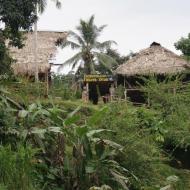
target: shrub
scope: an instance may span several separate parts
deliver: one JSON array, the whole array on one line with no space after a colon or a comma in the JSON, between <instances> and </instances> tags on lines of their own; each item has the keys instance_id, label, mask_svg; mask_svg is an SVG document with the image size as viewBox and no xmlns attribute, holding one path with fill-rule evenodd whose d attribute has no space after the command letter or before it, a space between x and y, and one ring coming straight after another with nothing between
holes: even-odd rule
<instances>
[{"instance_id":1,"label":"shrub","mask_svg":"<svg viewBox=\"0 0 190 190\"><path fill-rule=\"evenodd\" d=\"M30 146L24 147L22 145L18 146L16 150L12 150L10 146L0 146L0 183L7 187L7 190L16 190L20 189L25 190L34 190L34 184L33 173L35 168L34 165L35 160L34 156L36 152Z\"/></svg>"}]
</instances>

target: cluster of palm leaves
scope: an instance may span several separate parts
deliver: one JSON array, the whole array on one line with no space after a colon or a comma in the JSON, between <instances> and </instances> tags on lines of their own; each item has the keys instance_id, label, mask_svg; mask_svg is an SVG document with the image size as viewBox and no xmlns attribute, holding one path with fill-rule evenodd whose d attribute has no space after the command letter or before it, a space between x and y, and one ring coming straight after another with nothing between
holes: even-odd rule
<instances>
[{"instance_id":1,"label":"cluster of palm leaves","mask_svg":"<svg viewBox=\"0 0 190 190\"><path fill-rule=\"evenodd\" d=\"M73 70L76 66L79 69L83 68L85 74L91 74L96 73L95 67L98 65L102 64L103 65L111 70L113 64L117 64L116 60L107 54L106 55L106 50L110 48L114 44L117 42L111 41L98 42L98 38L106 26L107 25L103 25L99 27L94 24L94 16L91 16L89 20L88 21L80 20L80 25L76 28L77 32L72 31L68 31L66 40L65 38L61 38L57 40L57 45L63 48L67 47L71 47L74 50L78 50L78 52L71 58L64 62L62 67L66 66L67 65L72 66Z\"/></svg>"},{"instance_id":2,"label":"cluster of palm leaves","mask_svg":"<svg viewBox=\"0 0 190 190\"><path fill-rule=\"evenodd\" d=\"M47 0L37 0L37 5L39 13L43 13L44 12L47 5ZM61 7L61 1L59 0L51 0L54 1L56 3L56 7L59 8Z\"/></svg>"}]
</instances>

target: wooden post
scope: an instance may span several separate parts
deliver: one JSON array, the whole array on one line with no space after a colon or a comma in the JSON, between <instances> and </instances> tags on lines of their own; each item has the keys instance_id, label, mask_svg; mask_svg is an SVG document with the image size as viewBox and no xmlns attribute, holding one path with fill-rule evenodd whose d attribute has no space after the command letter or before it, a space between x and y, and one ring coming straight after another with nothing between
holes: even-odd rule
<instances>
[{"instance_id":1,"label":"wooden post","mask_svg":"<svg viewBox=\"0 0 190 190\"><path fill-rule=\"evenodd\" d=\"M45 78L46 86L46 95L48 98L49 92L49 71L47 71L45 75L46 80Z\"/></svg>"},{"instance_id":2,"label":"wooden post","mask_svg":"<svg viewBox=\"0 0 190 190\"><path fill-rule=\"evenodd\" d=\"M112 84L109 90L110 96L110 101L113 102L115 94L115 89L114 84Z\"/></svg>"},{"instance_id":3,"label":"wooden post","mask_svg":"<svg viewBox=\"0 0 190 190\"><path fill-rule=\"evenodd\" d=\"M150 93L148 91L148 107L150 107Z\"/></svg>"},{"instance_id":4,"label":"wooden post","mask_svg":"<svg viewBox=\"0 0 190 190\"><path fill-rule=\"evenodd\" d=\"M38 31L37 26L37 19L34 24L34 57L35 71L35 82L39 82L39 75L38 60L38 39L37 34L38 36L37 29ZM36 3L35 12L36 17L38 13L38 7Z\"/></svg>"},{"instance_id":5,"label":"wooden post","mask_svg":"<svg viewBox=\"0 0 190 190\"><path fill-rule=\"evenodd\" d=\"M86 89L87 93L85 94L87 94L86 99L87 102L89 102L89 83L86 83Z\"/></svg>"},{"instance_id":6,"label":"wooden post","mask_svg":"<svg viewBox=\"0 0 190 190\"><path fill-rule=\"evenodd\" d=\"M124 92L125 102L127 99L127 95L126 82L126 76L124 74Z\"/></svg>"},{"instance_id":7,"label":"wooden post","mask_svg":"<svg viewBox=\"0 0 190 190\"><path fill-rule=\"evenodd\" d=\"M115 88L119 87L118 86L118 76L117 74L114 82Z\"/></svg>"},{"instance_id":8,"label":"wooden post","mask_svg":"<svg viewBox=\"0 0 190 190\"><path fill-rule=\"evenodd\" d=\"M173 90L173 94L176 95L176 88L174 86Z\"/></svg>"},{"instance_id":9,"label":"wooden post","mask_svg":"<svg viewBox=\"0 0 190 190\"><path fill-rule=\"evenodd\" d=\"M124 88L126 88L126 86L125 75L124 76Z\"/></svg>"},{"instance_id":10,"label":"wooden post","mask_svg":"<svg viewBox=\"0 0 190 190\"><path fill-rule=\"evenodd\" d=\"M127 100L127 91L126 87L124 91L125 101Z\"/></svg>"}]
</instances>

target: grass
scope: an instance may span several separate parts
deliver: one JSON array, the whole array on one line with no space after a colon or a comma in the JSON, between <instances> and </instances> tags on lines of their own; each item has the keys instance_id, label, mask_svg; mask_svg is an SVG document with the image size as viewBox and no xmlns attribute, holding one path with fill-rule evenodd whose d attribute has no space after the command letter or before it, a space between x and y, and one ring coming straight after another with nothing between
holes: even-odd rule
<instances>
[{"instance_id":1,"label":"grass","mask_svg":"<svg viewBox=\"0 0 190 190\"><path fill-rule=\"evenodd\" d=\"M34 190L32 173L34 172L34 168L32 162L33 158L34 160L35 151L29 146L26 148L22 146L17 146L16 150L12 150L11 146L1 146L0 149L0 184L3 184L2 189L3 189L3 186L8 188L6 189L16 190L20 189L25 190Z\"/></svg>"}]
</instances>

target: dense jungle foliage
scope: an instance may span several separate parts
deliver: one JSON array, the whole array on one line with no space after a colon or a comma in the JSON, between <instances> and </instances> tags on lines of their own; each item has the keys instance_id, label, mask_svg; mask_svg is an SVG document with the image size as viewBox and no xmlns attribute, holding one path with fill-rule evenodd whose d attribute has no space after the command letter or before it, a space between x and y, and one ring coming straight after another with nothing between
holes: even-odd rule
<instances>
[{"instance_id":1,"label":"dense jungle foliage","mask_svg":"<svg viewBox=\"0 0 190 190\"><path fill-rule=\"evenodd\" d=\"M0 190L132 190L190 190L190 132L190 85L182 83L181 79L160 81L153 79L145 80L145 85L141 87L148 104L137 107L128 100L123 102L123 86L117 89L118 100L112 103L96 105L84 104L81 100L80 82L76 85L76 76L54 77L49 93L49 97L45 97L45 92L43 84L34 84L22 79L6 80L6 74L10 74L12 61L6 46L6 40L11 45L22 48L24 39L21 30L30 31L37 18L36 11L37 4L41 13L46 6L47 0L0 0L0 104ZM113 41L100 43L97 38L105 26L97 27L94 23L94 15L87 22L82 20L78 29L84 39L79 35L70 31L68 35L77 39L78 43L61 39L56 43L63 47L70 45L72 49L78 49L79 53L65 63L75 65L82 59L85 63L87 73L92 73L96 70L109 72L102 66L108 66L109 62L115 63L109 69L111 71L134 55L123 57L109 48ZM189 38L183 38L175 44L176 48L182 51L184 56L189 57L190 45ZM94 57L103 65L97 66L93 61ZM55 0L57 7L61 7L59 0Z\"/></svg>"},{"instance_id":2,"label":"dense jungle foliage","mask_svg":"<svg viewBox=\"0 0 190 190\"><path fill-rule=\"evenodd\" d=\"M190 179L189 162L190 155L189 126L190 121L189 113L190 99L189 95L190 85L185 85L178 79L174 81L168 79L162 82L153 79L149 80L145 80L146 85L142 87L145 95L149 94L150 100L150 107L145 105L140 107L135 106L129 101L124 102L121 100L107 104L101 104L97 106L85 104L75 97L71 101L63 96L56 98L56 93L47 99L34 93L28 93L29 98L24 101L23 92L27 92L27 85L17 88L17 94L11 93L14 88L6 83L2 83L0 94L0 189L5 190L19 190L42 189L46 190L73 189L83 190L104 189L123 190L127 189L134 190L162 190L166 189L185 190L190 188L189 177Z\"/></svg>"}]
</instances>

